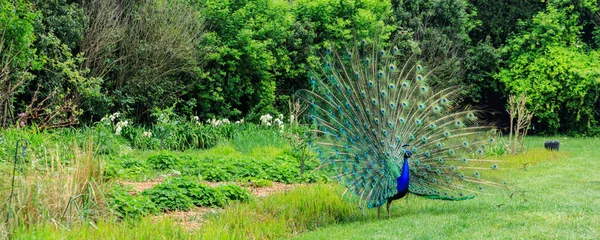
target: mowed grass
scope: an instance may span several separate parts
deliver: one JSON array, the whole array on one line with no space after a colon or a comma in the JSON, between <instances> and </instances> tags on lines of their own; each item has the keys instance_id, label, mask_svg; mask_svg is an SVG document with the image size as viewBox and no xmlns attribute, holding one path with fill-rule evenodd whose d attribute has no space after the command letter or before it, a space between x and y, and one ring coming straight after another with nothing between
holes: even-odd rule
<instances>
[{"instance_id":1,"label":"mowed grass","mask_svg":"<svg viewBox=\"0 0 600 240\"><path fill-rule=\"evenodd\" d=\"M516 186L517 192L512 198L500 195L481 195L472 200L456 202L430 200L413 196L393 203L391 210L391 218L370 219L325 227L300 235L298 239L480 239L484 238L507 239L600 239L600 139L590 139L557 138L561 142L560 153L552 154L543 149L543 142L551 138L529 138L526 142L529 152L519 156L506 157L502 155L502 160L513 161L515 169L501 171ZM376 208L367 211L376 212ZM521 169L527 162L526 169Z\"/></svg>"}]
</instances>

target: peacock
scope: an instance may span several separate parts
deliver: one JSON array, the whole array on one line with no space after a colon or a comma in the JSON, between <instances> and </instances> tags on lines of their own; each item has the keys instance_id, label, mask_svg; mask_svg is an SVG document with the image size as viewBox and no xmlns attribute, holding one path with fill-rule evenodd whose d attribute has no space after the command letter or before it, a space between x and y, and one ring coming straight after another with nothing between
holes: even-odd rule
<instances>
[{"instance_id":1,"label":"peacock","mask_svg":"<svg viewBox=\"0 0 600 240\"><path fill-rule=\"evenodd\" d=\"M495 174L486 174L499 168L499 161L479 158L495 140L496 130L482 120L482 112L458 106L460 86L444 84L444 76L435 76L439 69L426 67L427 59L417 54L406 55L395 46L387 47L375 40L368 42L364 40L354 43L351 48L333 47L325 48L321 58L321 67L312 69L310 75L311 90L304 89L297 92L296 96L308 105L307 119L314 124L317 139L309 143L322 163L331 167L337 181L346 186L346 191L358 197L361 207L378 208L378 218L385 203L388 216L391 202L404 197L409 193L431 199L450 200L464 200L474 198L476 194L485 192L488 187L506 187L506 182L494 179Z\"/></svg>"}]
</instances>

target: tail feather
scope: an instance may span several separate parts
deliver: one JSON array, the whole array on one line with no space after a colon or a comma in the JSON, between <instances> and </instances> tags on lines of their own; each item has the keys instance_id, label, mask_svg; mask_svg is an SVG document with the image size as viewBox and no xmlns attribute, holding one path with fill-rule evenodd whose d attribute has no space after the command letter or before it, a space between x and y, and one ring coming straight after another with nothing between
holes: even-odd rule
<instances>
[{"instance_id":1,"label":"tail feather","mask_svg":"<svg viewBox=\"0 0 600 240\"><path fill-rule=\"evenodd\" d=\"M485 125L478 118L481 112L474 110L457 108L456 102L460 87L429 84L428 79L435 76L436 68L428 69L418 55L402 56L396 47L386 50L377 43L368 44L364 41L341 54L334 48L328 49L322 57L323 67L312 71L310 79L313 90L299 90L296 95L310 106L309 116L317 128L314 132L321 137L315 148L321 161L331 166L337 174L336 178L361 200L362 204L372 207L381 206L385 201L396 193L396 178L400 176L404 151L411 150L414 156L409 162L411 177L410 192L423 197L450 200L461 200L470 199L485 186L503 186L496 181L482 180L482 172L498 170L498 162L479 159L489 144L494 142L495 129ZM410 145L410 149L403 149L402 145Z\"/></svg>"}]
</instances>

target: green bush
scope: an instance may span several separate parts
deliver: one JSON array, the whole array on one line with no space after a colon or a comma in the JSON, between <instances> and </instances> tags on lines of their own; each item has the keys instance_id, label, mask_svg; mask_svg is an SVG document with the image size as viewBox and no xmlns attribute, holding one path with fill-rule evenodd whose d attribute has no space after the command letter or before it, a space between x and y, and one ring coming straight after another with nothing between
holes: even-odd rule
<instances>
[{"instance_id":1,"label":"green bush","mask_svg":"<svg viewBox=\"0 0 600 240\"><path fill-rule=\"evenodd\" d=\"M142 195L147 196L151 201L155 203L158 209L164 211L168 211L179 210L186 211L190 209L194 206L194 201L188 196L188 192L186 189L178 187L176 184L173 184L168 180L164 182L142 192Z\"/></svg>"},{"instance_id":2,"label":"green bush","mask_svg":"<svg viewBox=\"0 0 600 240\"><path fill-rule=\"evenodd\" d=\"M219 191L215 189L205 185L198 183L195 179L188 177L183 177L179 178L170 179L168 183L173 185L180 189L182 189L185 193L192 201L196 206L213 207L221 207L225 205L226 199L224 195Z\"/></svg>"},{"instance_id":3,"label":"green bush","mask_svg":"<svg viewBox=\"0 0 600 240\"><path fill-rule=\"evenodd\" d=\"M201 175L203 179L209 181L214 182L231 181L233 177L234 171L228 171L223 168L221 168L221 166L212 165L211 167L208 167L201 171L200 175Z\"/></svg>"},{"instance_id":4,"label":"green bush","mask_svg":"<svg viewBox=\"0 0 600 240\"><path fill-rule=\"evenodd\" d=\"M246 190L236 185L230 184L228 185L222 185L217 187L217 190L221 192L225 197L228 201L235 201L248 202L250 199L250 193Z\"/></svg>"},{"instance_id":5,"label":"green bush","mask_svg":"<svg viewBox=\"0 0 600 240\"><path fill-rule=\"evenodd\" d=\"M510 93L518 95L524 93L528 98L528 109L535 109L536 131L553 134L560 132L586 133L598 125L597 119L600 114L597 107L600 90L600 51L591 51L578 39L583 27L578 24L579 15L568 9L557 9L553 4L549 4L546 10L535 15L530 23L524 25L524 30L518 35L513 36L502 49L507 64L495 77L504 84Z\"/></svg>"},{"instance_id":6,"label":"green bush","mask_svg":"<svg viewBox=\"0 0 600 240\"><path fill-rule=\"evenodd\" d=\"M190 160L189 167L183 170L187 173L183 175L199 176L208 181L220 182L225 181L247 181L247 179L258 179L286 183L313 182L324 182L327 177L326 173L320 172L310 173L320 165L316 159L312 158L308 158L305 163L305 173L302 177L300 174L300 161L287 150L270 147L268 148L260 148L264 154L260 155L253 150L251 156L232 153L219 153L202 156L196 160ZM259 186L263 183L257 183Z\"/></svg>"},{"instance_id":7,"label":"green bush","mask_svg":"<svg viewBox=\"0 0 600 240\"><path fill-rule=\"evenodd\" d=\"M153 169L161 171L169 169L176 169L180 165L180 161L178 157L171 154L165 153L161 153L159 154L150 156L147 160L148 165L150 165Z\"/></svg>"},{"instance_id":8,"label":"green bush","mask_svg":"<svg viewBox=\"0 0 600 240\"><path fill-rule=\"evenodd\" d=\"M194 206L205 207L223 207L229 199L234 200L245 200L249 199L249 194L239 187L235 186L224 188L226 190L216 189L199 183L196 178L186 177L181 177L177 178L170 178L152 188L143 192L143 194L149 197L156 205L159 210L188 210Z\"/></svg>"},{"instance_id":9,"label":"green bush","mask_svg":"<svg viewBox=\"0 0 600 240\"><path fill-rule=\"evenodd\" d=\"M128 193L126 189L121 186L117 186L111 190L108 194L108 203L110 207L116 214L119 218L124 219L138 219L149 214L156 213L158 210L153 202L145 195L141 195L141 194L134 196Z\"/></svg>"}]
</instances>

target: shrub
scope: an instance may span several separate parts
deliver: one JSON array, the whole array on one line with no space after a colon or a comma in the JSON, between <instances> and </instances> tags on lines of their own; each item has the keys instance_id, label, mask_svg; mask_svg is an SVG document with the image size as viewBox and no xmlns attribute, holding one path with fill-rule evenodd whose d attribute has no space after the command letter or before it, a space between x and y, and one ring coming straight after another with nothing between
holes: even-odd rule
<instances>
[{"instance_id":1,"label":"shrub","mask_svg":"<svg viewBox=\"0 0 600 240\"><path fill-rule=\"evenodd\" d=\"M177 178L171 178L149 190L144 191L143 194L150 197L153 202L156 203L157 207L162 210L188 210L194 206L211 207L223 207L227 202L228 198L220 190L198 183L194 178L186 177L181 177ZM228 190L225 192L234 198L244 199L244 194L238 190L233 188Z\"/></svg>"},{"instance_id":2,"label":"shrub","mask_svg":"<svg viewBox=\"0 0 600 240\"><path fill-rule=\"evenodd\" d=\"M583 28L578 23L578 15L567 9L554 8L553 4L549 4L546 10L535 15L531 21L524 25L521 33L510 38L507 43L502 49L507 64L495 77L506 86L507 90L512 94L527 94L529 110L536 109L535 114L538 131L553 134L561 132L587 133L588 129L598 126L598 113L597 105L600 94L600 83L597 79L600 74L600 51L588 51L586 46L582 46L578 36Z\"/></svg>"},{"instance_id":3,"label":"shrub","mask_svg":"<svg viewBox=\"0 0 600 240\"><path fill-rule=\"evenodd\" d=\"M149 197L156 205L157 209L164 211L168 211L179 210L186 211L190 209L194 206L194 202L188 195L186 189L180 188L176 185L167 180L167 181L157 185L152 189L148 189L142 192L142 195Z\"/></svg>"},{"instance_id":4,"label":"shrub","mask_svg":"<svg viewBox=\"0 0 600 240\"><path fill-rule=\"evenodd\" d=\"M180 160L175 156L171 154L165 153L160 153L162 154L154 155L150 156L147 160L147 162L153 169L162 171L163 170L172 169L176 169L180 164Z\"/></svg>"},{"instance_id":5,"label":"shrub","mask_svg":"<svg viewBox=\"0 0 600 240\"><path fill-rule=\"evenodd\" d=\"M111 209L122 219L139 219L144 216L151 214L156 213L158 210L153 202L145 195L139 195L133 196L127 192L127 190L121 186L117 186L111 190L108 194L108 202Z\"/></svg>"},{"instance_id":6,"label":"shrub","mask_svg":"<svg viewBox=\"0 0 600 240\"><path fill-rule=\"evenodd\" d=\"M193 204L197 206L212 207L221 207L225 205L226 199L224 195L219 191L215 189L199 183L192 178L185 177L170 179L169 183L184 191L186 195L192 200Z\"/></svg>"},{"instance_id":7,"label":"shrub","mask_svg":"<svg viewBox=\"0 0 600 240\"><path fill-rule=\"evenodd\" d=\"M237 200L243 202L248 202L250 199L250 193L246 190L236 185L231 184L229 185L222 185L218 187L217 186L217 190L221 192L225 197L228 201L233 201Z\"/></svg>"},{"instance_id":8,"label":"shrub","mask_svg":"<svg viewBox=\"0 0 600 240\"><path fill-rule=\"evenodd\" d=\"M220 166L216 164L209 164L203 166L204 168L200 172L200 174L204 180L215 182L228 181L232 180L233 176L234 173L235 175L235 170L229 169L229 171L224 168L229 167L231 166L229 165L222 165Z\"/></svg>"}]
</instances>

